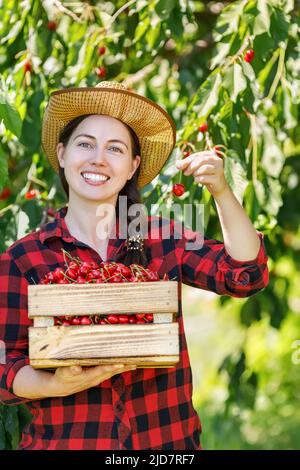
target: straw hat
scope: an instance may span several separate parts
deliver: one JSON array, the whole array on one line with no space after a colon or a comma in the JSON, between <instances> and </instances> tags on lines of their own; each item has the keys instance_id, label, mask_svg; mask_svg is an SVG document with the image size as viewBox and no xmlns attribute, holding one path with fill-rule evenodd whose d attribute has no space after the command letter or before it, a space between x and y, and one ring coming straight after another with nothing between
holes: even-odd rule
<instances>
[{"instance_id":1,"label":"straw hat","mask_svg":"<svg viewBox=\"0 0 300 470\"><path fill-rule=\"evenodd\" d=\"M118 119L132 128L138 137L141 150L140 174L138 180L138 187L140 188L151 182L163 167L175 145L176 139L176 128L174 122L164 109L149 99L132 91L127 90L125 86L120 83L112 81L102 81L94 87L67 88L56 91L51 94L44 114L42 126L42 147L51 164L55 171L59 172L59 163L57 158L56 149L60 132L72 119L84 114L99 114L108 115Z\"/></svg>"}]
</instances>

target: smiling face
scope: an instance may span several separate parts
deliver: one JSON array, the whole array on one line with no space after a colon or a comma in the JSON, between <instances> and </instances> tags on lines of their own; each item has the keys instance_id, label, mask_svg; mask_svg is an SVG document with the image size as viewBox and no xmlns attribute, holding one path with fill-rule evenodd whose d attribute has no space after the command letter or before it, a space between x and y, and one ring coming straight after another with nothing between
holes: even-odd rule
<instances>
[{"instance_id":1,"label":"smiling face","mask_svg":"<svg viewBox=\"0 0 300 470\"><path fill-rule=\"evenodd\" d=\"M110 116L102 115L92 115L82 120L72 133L66 147L60 142L57 146L57 154L60 166L64 169L65 177L69 186L69 197L76 196L76 199L80 198L97 202L116 203L119 192L132 177L140 163L140 155L132 157L132 149L130 133L125 125L120 121Z\"/></svg>"}]
</instances>

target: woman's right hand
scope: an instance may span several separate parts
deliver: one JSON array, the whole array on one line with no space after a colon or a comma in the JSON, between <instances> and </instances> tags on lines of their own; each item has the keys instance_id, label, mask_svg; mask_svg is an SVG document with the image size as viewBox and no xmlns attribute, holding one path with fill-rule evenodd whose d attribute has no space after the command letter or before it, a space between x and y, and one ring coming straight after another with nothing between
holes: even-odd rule
<instances>
[{"instance_id":1,"label":"woman's right hand","mask_svg":"<svg viewBox=\"0 0 300 470\"><path fill-rule=\"evenodd\" d=\"M136 366L132 365L116 364L110 364L106 365L103 365L87 367L82 367L77 365L68 367L58 367L50 380L51 397L61 397L71 395L75 393L80 392L89 388L98 386L101 383L116 374L131 370L135 370Z\"/></svg>"}]
</instances>

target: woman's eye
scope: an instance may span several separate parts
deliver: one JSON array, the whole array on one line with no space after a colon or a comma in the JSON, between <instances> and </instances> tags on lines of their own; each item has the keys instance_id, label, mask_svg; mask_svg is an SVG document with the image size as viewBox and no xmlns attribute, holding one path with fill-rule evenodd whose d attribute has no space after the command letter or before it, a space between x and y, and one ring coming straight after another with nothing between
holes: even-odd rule
<instances>
[{"instance_id":1,"label":"woman's eye","mask_svg":"<svg viewBox=\"0 0 300 470\"><path fill-rule=\"evenodd\" d=\"M117 149L119 152L123 153L121 149L117 147L113 146L109 148Z\"/></svg>"},{"instance_id":2,"label":"woman's eye","mask_svg":"<svg viewBox=\"0 0 300 470\"><path fill-rule=\"evenodd\" d=\"M77 145L79 146L83 145L86 146L84 145L90 146L90 144L86 142L82 142ZM86 148L88 147L83 147Z\"/></svg>"}]
</instances>

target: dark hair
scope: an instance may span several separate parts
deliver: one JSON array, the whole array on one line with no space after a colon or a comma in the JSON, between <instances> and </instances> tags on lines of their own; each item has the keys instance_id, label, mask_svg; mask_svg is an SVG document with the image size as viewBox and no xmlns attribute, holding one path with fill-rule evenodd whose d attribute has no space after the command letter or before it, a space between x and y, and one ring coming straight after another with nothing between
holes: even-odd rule
<instances>
[{"instance_id":1,"label":"dark hair","mask_svg":"<svg viewBox=\"0 0 300 470\"><path fill-rule=\"evenodd\" d=\"M141 203L141 197L137 185L138 178L140 171L140 164L131 179L127 181L123 188L120 190L116 206L116 218L119 214L119 196L127 196L127 227L129 227L130 222L134 217L129 215L129 209L132 204ZM124 248L117 255L113 261L124 263L127 267L131 264L138 264L145 267L149 264L146 256L145 247L140 251L136 250L132 251L128 251L124 243ZM73 132L76 128L83 120L92 115L93 114L85 114L77 117L68 123L59 134L59 141L66 147ZM140 155L140 146L138 138L136 134L130 126L123 122L122 122L127 128L130 134L132 153L132 158L136 158L136 155ZM64 191L69 199L69 186L65 177L64 168L59 167L59 175ZM145 214L141 214L141 217L145 216ZM148 226L145 220L146 227Z\"/></svg>"}]
</instances>

